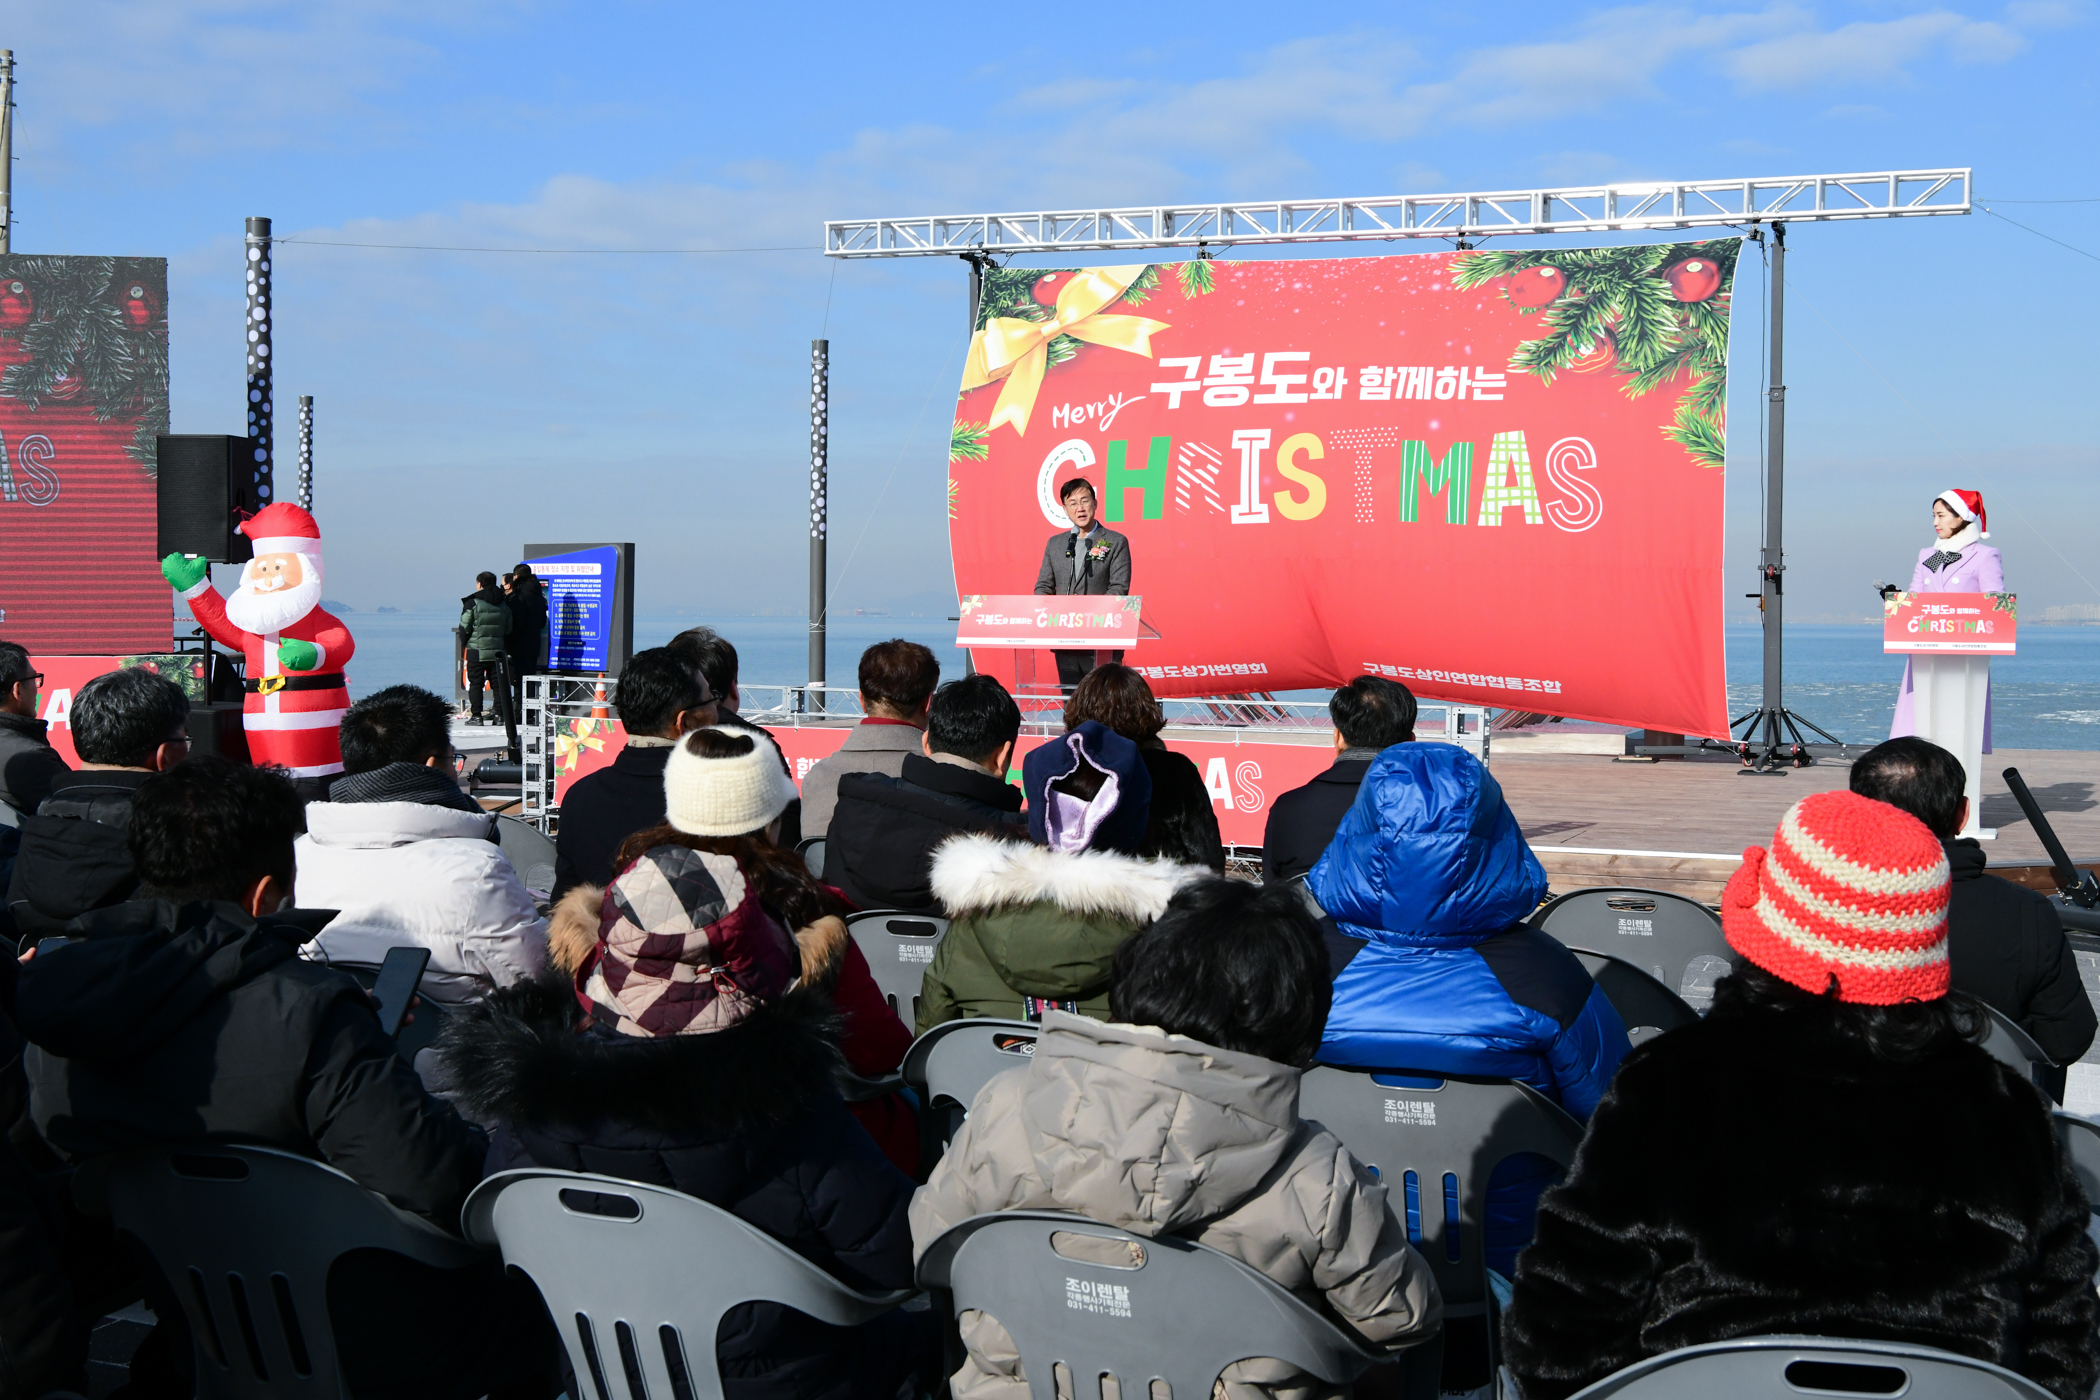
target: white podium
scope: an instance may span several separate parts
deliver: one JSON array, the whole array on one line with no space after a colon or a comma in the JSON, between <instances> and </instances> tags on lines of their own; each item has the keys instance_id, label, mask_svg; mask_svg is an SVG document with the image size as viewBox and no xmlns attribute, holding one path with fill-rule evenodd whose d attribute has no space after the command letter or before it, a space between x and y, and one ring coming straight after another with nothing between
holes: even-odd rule
<instances>
[{"instance_id":1,"label":"white podium","mask_svg":"<svg viewBox=\"0 0 2100 1400\"><path fill-rule=\"evenodd\" d=\"M1898 593L1885 604L1884 653L1907 655L1911 665L1914 734L1955 754L1965 773L1968 810L1961 836L1994 840L1997 831L1981 827L1983 744L1989 699L1991 657L2013 655L2016 647L2016 598L2013 594Z\"/></svg>"},{"instance_id":2,"label":"white podium","mask_svg":"<svg viewBox=\"0 0 2100 1400\"><path fill-rule=\"evenodd\" d=\"M1992 840L1998 832L1980 827L1984 727L1987 710L1990 664L1989 655L1936 653L1911 656L1915 727L1917 735L1956 755L1966 776L1967 817L1960 836Z\"/></svg>"}]
</instances>

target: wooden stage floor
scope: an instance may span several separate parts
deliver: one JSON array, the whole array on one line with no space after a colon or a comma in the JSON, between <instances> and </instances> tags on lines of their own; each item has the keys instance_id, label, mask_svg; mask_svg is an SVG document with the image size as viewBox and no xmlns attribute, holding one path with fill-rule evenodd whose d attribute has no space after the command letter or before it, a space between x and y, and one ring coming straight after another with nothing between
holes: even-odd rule
<instances>
[{"instance_id":1,"label":"wooden stage floor","mask_svg":"<svg viewBox=\"0 0 2100 1400\"><path fill-rule=\"evenodd\" d=\"M1807 794L1846 787L1850 765L1829 760L1779 776L1745 776L1733 759L1690 759L1652 763L1623 763L1596 756L1492 754L1490 766L1531 845L1545 864L1555 891L1614 882L1673 890L1713 903L1745 845L1766 845L1784 810ZM1999 774L2017 767L2071 856L2081 866L2100 862L2100 752L2008 749L1986 757L1982 824L1998 828L1998 838L1983 844L1991 866L2046 866L2047 854Z\"/></svg>"}]
</instances>

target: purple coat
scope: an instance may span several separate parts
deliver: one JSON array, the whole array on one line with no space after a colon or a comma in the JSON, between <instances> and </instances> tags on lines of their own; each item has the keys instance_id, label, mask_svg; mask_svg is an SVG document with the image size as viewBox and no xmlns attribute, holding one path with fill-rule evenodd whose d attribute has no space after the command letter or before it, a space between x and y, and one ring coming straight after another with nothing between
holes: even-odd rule
<instances>
[{"instance_id":1,"label":"purple coat","mask_svg":"<svg viewBox=\"0 0 2100 1400\"><path fill-rule=\"evenodd\" d=\"M2002 558L1997 548L1974 542L1960 551L1960 558L1935 573L1926 562L1939 550L1937 545L1921 550L1908 591L1928 593L1965 592L2005 592ZM1891 738L1915 734L1913 681L1910 661L1907 657L1890 734ZM1991 706L1987 691L1982 753L1992 753Z\"/></svg>"}]
</instances>

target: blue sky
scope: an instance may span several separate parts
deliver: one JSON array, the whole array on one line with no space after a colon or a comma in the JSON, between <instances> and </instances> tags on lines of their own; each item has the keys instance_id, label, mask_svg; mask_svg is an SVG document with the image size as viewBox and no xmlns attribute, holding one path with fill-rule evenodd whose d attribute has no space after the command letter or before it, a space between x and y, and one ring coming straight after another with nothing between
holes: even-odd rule
<instances>
[{"instance_id":1,"label":"blue sky","mask_svg":"<svg viewBox=\"0 0 2100 1400\"><path fill-rule=\"evenodd\" d=\"M235 0L78 0L13 9L6 34L19 70L15 250L168 256L176 431L240 430L240 230L249 213L276 219L279 429L299 392L317 397L317 511L330 542L330 593L359 607L441 605L532 537L638 541L641 607L796 611L805 590L806 364L813 335L833 342L833 605L946 610L945 429L964 344L964 269L952 259L832 264L814 250L828 217L1517 187L1564 181L1714 178L1970 164L1985 204L2086 251L2081 255L1991 216L1798 227L1789 243L1789 593L1797 618L1863 616L1874 577L1902 578L1926 537L1925 502L1948 484L1984 489L2012 582L2031 607L2100 601L2100 442L2086 350L2100 306L2100 201L2100 184L2092 159L2100 14L2088 0L1694 6L1064 5L1053 11L942 13L910 7ZM1730 618L1751 618L1758 479L1754 419L1738 397L1731 457ZM761 253L468 253L341 247L328 242L562 249L801 248Z\"/></svg>"}]
</instances>

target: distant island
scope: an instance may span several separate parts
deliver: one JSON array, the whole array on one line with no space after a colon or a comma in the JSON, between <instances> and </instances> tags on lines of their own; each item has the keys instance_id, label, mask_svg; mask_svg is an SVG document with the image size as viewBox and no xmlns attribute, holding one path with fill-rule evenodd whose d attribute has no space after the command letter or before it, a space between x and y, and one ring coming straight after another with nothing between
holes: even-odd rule
<instances>
[{"instance_id":1,"label":"distant island","mask_svg":"<svg viewBox=\"0 0 2100 1400\"><path fill-rule=\"evenodd\" d=\"M353 613L358 610L353 607L340 601L323 598L319 605L333 613Z\"/></svg>"},{"instance_id":2,"label":"distant island","mask_svg":"<svg viewBox=\"0 0 2100 1400\"><path fill-rule=\"evenodd\" d=\"M380 614L394 614L399 613L401 609L389 606L381 606L376 611Z\"/></svg>"}]
</instances>

